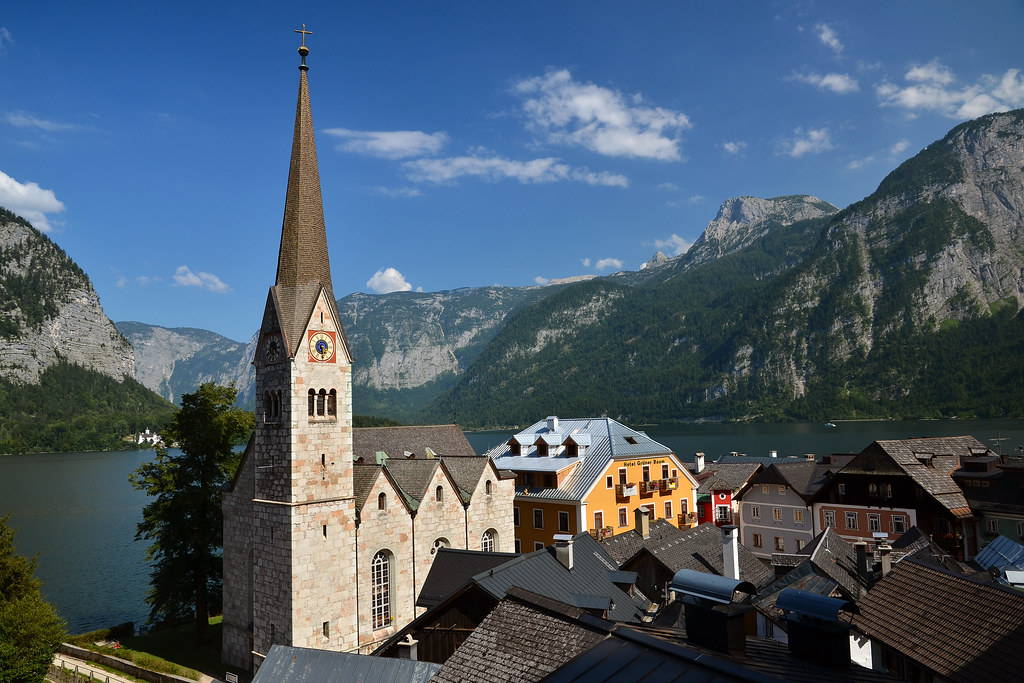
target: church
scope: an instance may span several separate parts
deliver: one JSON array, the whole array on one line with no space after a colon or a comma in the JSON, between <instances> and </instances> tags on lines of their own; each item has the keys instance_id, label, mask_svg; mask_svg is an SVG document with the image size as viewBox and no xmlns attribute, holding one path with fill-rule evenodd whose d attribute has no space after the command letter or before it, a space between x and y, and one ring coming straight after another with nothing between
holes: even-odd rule
<instances>
[{"instance_id":1,"label":"church","mask_svg":"<svg viewBox=\"0 0 1024 683\"><path fill-rule=\"evenodd\" d=\"M491 459L476 455L458 426L352 429L352 359L332 287L308 86L305 37L303 32L299 90L275 284L269 290L254 359L256 382L256 426L233 482L223 491L223 662L248 671L257 670L273 644L368 653L417 616L416 599L439 547L510 552L514 549L513 511L514 477L497 470Z\"/></svg>"}]
</instances>

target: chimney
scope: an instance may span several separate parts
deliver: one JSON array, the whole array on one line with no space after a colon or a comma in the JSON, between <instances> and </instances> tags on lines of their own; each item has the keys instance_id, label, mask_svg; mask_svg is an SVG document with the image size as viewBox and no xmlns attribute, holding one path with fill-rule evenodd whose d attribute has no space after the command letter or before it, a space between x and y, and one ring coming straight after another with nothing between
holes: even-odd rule
<instances>
[{"instance_id":1,"label":"chimney","mask_svg":"<svg viewBox=\"0 0 1024 683\"><path fill-rule=\"evenodd\" d=\"M572 570L573 566L573 537L568 534L557 534L554 537L555 543L554 547L556 559L568 570Z\"/></svg>"},{"instance_id":2,"label":"chimney","mask_svg":"<svg viewBox=\"0 0 1024 683\"><path fill-rule=\"evenodd\" d=\"M695 453L695 474L700 474L704 470L705 464L705 454L699 451Z\"/></svg>"},{"instance_id":3,"label":"chimney","mask_svg":"<svg viewBox=\"0 0 1024 683\"><path fill-rule=\"evenodd\" d=\"M770 450L770 457L773 458L777 458L778 456L778 451L774 449Z\"/></svg>"},{"instance_id":4,"label":"chimney","mask_svg":"<svg viewBox=\"0 0 1024 683\"><path fill-rule=\"evenodd\" d=\"M727 525L722 527L723 551L724 576L731 579L740 580L740 575L738 551L738 527L734 525Z\"/></svg>"},{"instance_id":5,"label":"chimney","mask_svg":"<svg viewBox=\"0 0 1024 683\"><path fill-rule=\"evenodd\" d=\"M635 530L640 534L643 539L648 539L650 534L649 529L649 512L647 508L642 506L635 509Z\"/></svg>"},{"instance_id":6,"label":"chimney","mask_svg":"<svg viewBox=\"0 0 1024 683\"><path fill-rule=\"evenodd\" d=\"M548 416L546 419L548 432L554 433L558 431L558 420L557 416Z\"/></svg>"},{"instance_id":7,"label":"chimney","mask_svg":"<svg viewBox=\"0 0 1024 683\"><path fill-rule=\"evenodd\" d=\"M867 553L867 543L863 541L858 541L853 544L855 548L856 554L857 573L859 578L862 582L867 583L869 579L869 567Z\"/></svg>"},{"instance_id":8,"label":"chimney","mask_svg":"<svg viewBox=\"0 0 1024 683\"><path fill-rule=\"evenodd\" d=\"M877 549L880 556L881 572L882 577L885 577L890 571L892 567L892 561L890 556L892 549L884 538L878 545Z\"/></svg>"},{"instance_id":9,"label":"chimney","mask_svg":"<svg viewBox=\"0 0 1024 683\"><path fill-rule=\"evenodd\" d=\"M407 634L405 638L401 640L397 643L398 655L399 659L417 660L417 653L418 641L413 638L411 634Z\"/></svg>"}]
</instances>

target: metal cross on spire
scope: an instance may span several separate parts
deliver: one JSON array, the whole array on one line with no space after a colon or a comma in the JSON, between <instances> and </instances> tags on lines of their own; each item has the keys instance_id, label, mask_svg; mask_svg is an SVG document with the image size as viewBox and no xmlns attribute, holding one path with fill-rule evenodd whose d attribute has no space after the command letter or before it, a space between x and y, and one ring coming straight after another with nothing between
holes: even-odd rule
<instances>
[{"instance_id":1,"label":"metal cross on spire","mask_svg":"<svg viewBox=\"0 0 1024 683\"><path fill-rule=\"evenodd\" d=\"M294 32L302 34L302 43L298 51L302 58L302 62L300 69L306 68L305 59L309 53L309 49L305 45L305 39L306 35L312 35L312 31L307 31L304 23L301 30L294 30Z\"/></svg>"}]
</instances>

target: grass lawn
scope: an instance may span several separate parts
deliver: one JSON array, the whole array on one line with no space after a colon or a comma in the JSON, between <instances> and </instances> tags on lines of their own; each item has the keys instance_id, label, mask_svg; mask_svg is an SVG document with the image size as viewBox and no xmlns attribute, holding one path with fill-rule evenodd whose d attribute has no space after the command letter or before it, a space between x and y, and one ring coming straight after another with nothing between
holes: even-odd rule
<instances>
[{"instance_id":1,"label":"grass lawn","mask_svg":"<svg viewBox=\"0 0 1024 683\"><path fill-rule=\"evenodd\" d=\"M240 670L226 667L220 660L222 629L222 616L210 618L208 635L210 643L204 646L197 646L195 642L195 625L190 623L170 628L151 631L145 635L124 638L120 641L122 646L129 649L150 654L189 668L223 681L225 670L241 674Z\"/></svg>"}]
</instances>

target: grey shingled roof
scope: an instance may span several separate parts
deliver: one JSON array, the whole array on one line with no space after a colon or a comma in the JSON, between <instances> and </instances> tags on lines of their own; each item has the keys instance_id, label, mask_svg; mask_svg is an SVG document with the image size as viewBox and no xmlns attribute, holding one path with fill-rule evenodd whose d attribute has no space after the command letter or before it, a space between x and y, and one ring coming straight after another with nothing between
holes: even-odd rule
<instances>
[{"instance_id":1,"label":"grey shingled roof","mask_svg":"<svg viewBox=\"0 0 1024 683\"><path fill-rule=\"evenodd\" d=\"M529 437L529 446L523 446L522 456L512 456L507 442L493 448L487 454L499 469L518 471L557 471L576 463L576 467L559 488L530 487L529 491L517 490L517 497L565 500L580 500L604 471L611 460L672 454L671 449L641 432L630 428L610 418L570 418L558 420L559 442L563 442L571 435L589 434L590 444L587 448L580 446L580 457L572 458L565 455L538 456L535 445L539 436L548 434L548 420L540 420L512 438Z\"/></svg>"},{"instance_id":2,"label":"grey shingled roof","mask_svg":"<svg viewBox=\"0 0 1024 683\"><path fill-rule=\"evenodd\" d=\"M721 529L710 521L688 530L678 530L679 536L665 538L644 544L643 550L649 553L673 573L685 568L724 576L724 555ZM740 578L760 588L770 583L774 577L773 572L743 546L739 545Z\"/></svg>"},{"instance_id":3,"label":"grey shingled roof","mask_svg":"<svg viewBox=\"0 0 1024 683\"><path fill-rule=\"evenodd\" d=\"M700 484L697 494L711 493L715 490L725 490L738 491L748 484L752 478L763 468L759 463L709 463L699 475L695 475ZM693 464L689 463L686 467L693 473Z\"/></svg>"},{"instance_id":4,"label":"grey shingled roof","mask_svg":"<svg viewBox=\"0 0 1024 683\"><path fill-rule=\"evenodd\" d=\"M490 467L490 460L483 456L450 457L446 456L441 459L462 493L465 500L469 500L481 478L484 469Z\"/></svg>"},{"instance_id":5,"label":"grey shingled roof","mask_svg":"<svg viewBox=\"0 0 1024 683\"><path fill-rule=\"evenodd\" d=\"M522 555L500 566L474 576L473 580L497 599L503 598L510 587L515 586L557 600L569 602L571 595L609 597L614 604L608 615L611 620L627 622L641 622L651 604L638 590L632 596L622 591L613 581L610 572L616 572L619 568L611 558L589 534L583 533L573 537L573 570L568 570L555 558L554 545L526 555Z\"/></svg>"},{"instance_id":6,"label":"grey shingled roof","mask_svg":"<svg viewBox=\"0 0 1024 683\"><path fill-rule=\"evenodd\" d=\"M402 659L382 658L355 654L274 644L251 683L342 683L353 681L368 683L426 683L441 668L440 664Z\"/></svg>"},{"instance_id":7,"label":"grey shingled roof","mask_svg":"<svg viewBox=\"0 0 1024 683\"><path fill-rule=\"evenodd\" d=\"M857 568L856 551L853 545L844 540L832 527L828 527L794 555L806 555L817 570L837 583L846 598L854 600L863 595L865 588L863 581L857 577Z\"/></svg>"},{"instance_id":8,"label":"grey shingled roof","mask_svg":"<svg viewBox=\"0 0 1024 683\"><path fill-rule=\"evenodd\" d=\"M358 508L362 508L371 489L376 481L382 470L381 466L374 464L355 463L353 467L353 490L356 506Z\"/></svg>"},{"instance_id":9,"label":"grey shingled roof","mask_svg":"<svg viewBox=\"0 0 1024 683\"><path fill-rule=\"evenodd\" d=\"M378 451L386 452L391 459L405 458L405 452L411 453L418 459L427 458L427 447L438 455L475 455L474 451L458 425L429 425L427 426L409 426L362 428L353 429L353 453L356 458L363 458L364 462L375 463L375 456Z\"/></svg>"},{"instance_id":10,"label":"grey shingled roof","mask_svg":"<svg viewBox=\"0 0 1024 683\"><path fill-rule=\"evenodd\" d=\"M851 619L855 628L948 680L956 682L997 681L1019 676L1021 648L1024 644L1024 594L921 563L913 559L905 559L899 563L857 603L860 613Z\"/></svg>"},{"instance_id":11,"label":"grey shingled roof","mask_svg":"<svg viewBox=\"0 0 1024 683\"><path fill-rule=\"evenodd\" d=\"M474 575L496 568L517 556L513 553L487 552L440 547L437 552L421 589L416 603L418 607L432 607L451 595L470 581Z\"/></svg>"},{"instance_id":12,"label":"grey shingled roof","mask_svg":"<svg viewBox=\"0 0 1024 683\"><path fill-rule=\"evenodd\" d=\"M620 567L627 561L632 558L643 548L648 544L659 545L663 542L678 538L685 533L664 519L649 522L649 539L644 539L639 531L634 529L606 538L600 542L602 547Z\"/></svg>"},{"instance_id":13,"label":"grey shingled roof","mask_svg":"<svg viewBox=\"0 0 1024 683\"><path fill-rule=\"evenodd\" d=\"M427 490L436 469L441 466L441 461L436 459L420 460L397 459L393 461L389 459L386 463L387 471L402 491L410 500L411 507L415 509L427 495Z\"/></svg>"}]
</instances>

